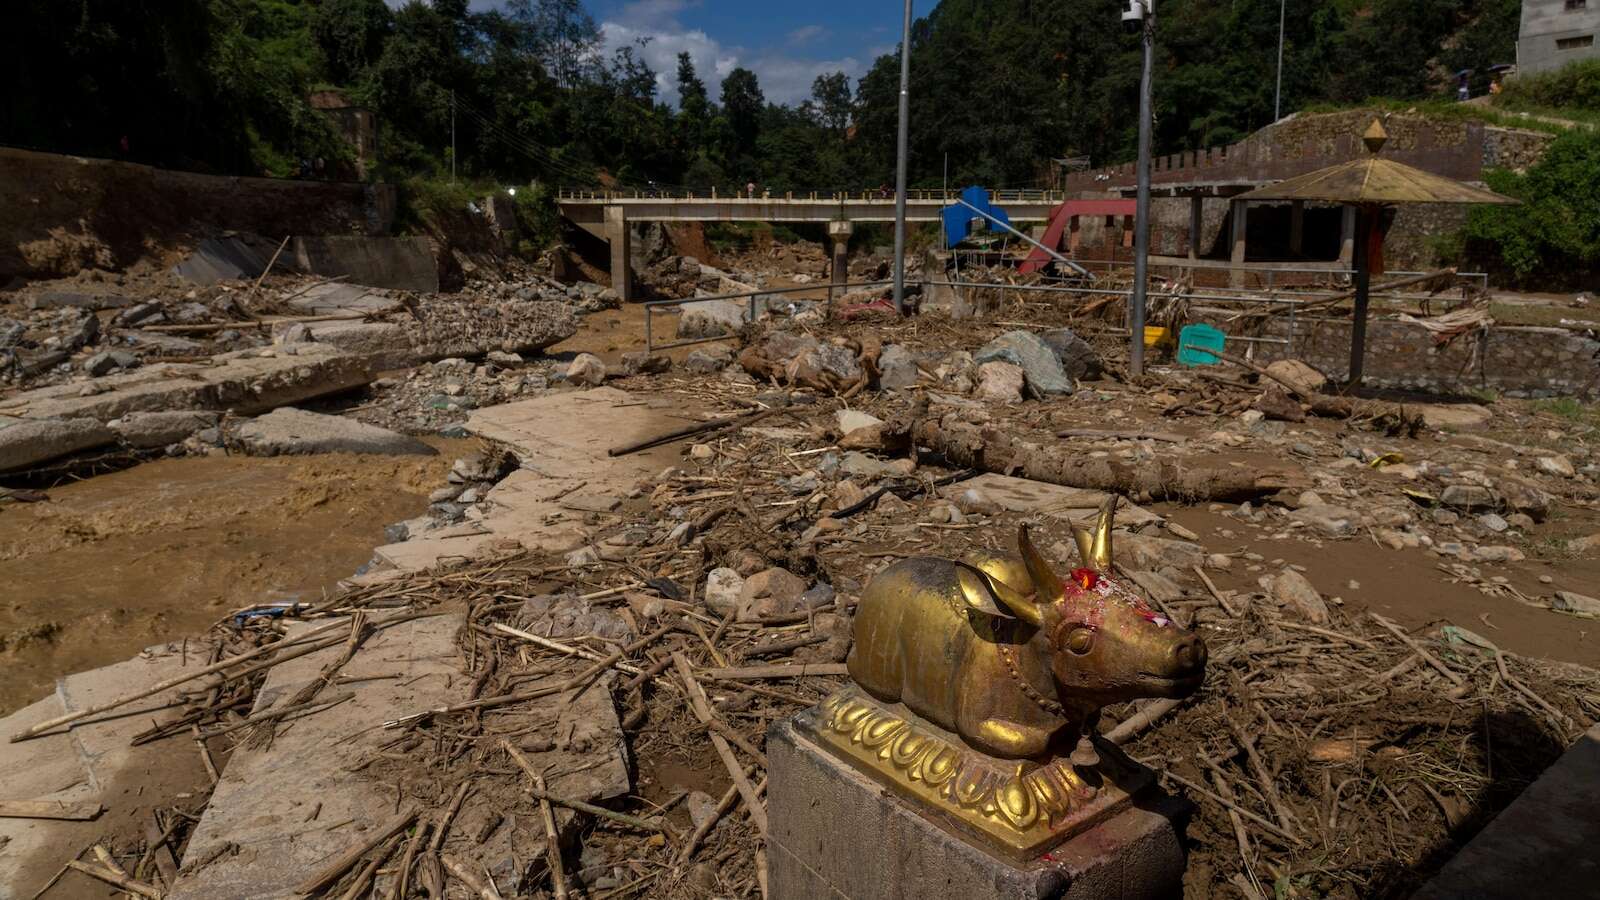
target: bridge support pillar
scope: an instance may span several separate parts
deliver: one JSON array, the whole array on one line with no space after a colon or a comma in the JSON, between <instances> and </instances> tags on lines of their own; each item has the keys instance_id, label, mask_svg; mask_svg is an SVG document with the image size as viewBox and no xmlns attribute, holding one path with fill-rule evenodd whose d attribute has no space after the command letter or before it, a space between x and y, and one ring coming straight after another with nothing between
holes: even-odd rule
<instances>
[{"instance_id":1,"label":"bridge support pillar","mask_svg":"<svg viewBox=\"0 0 1600 900\"><path fill-rule=\"evenodd\" d=\"M1289 250L1296 256L1303 256L1304 234L1304 218L1305 208L1304 201L1292 201L1290 215Z\"/></svg>"},{"instance_id":2,"label":"bridge support pillar","mask_svg":"<svg viewBox=\"0 0 1600 900\"><path fill-rule=\"evenodd\" d=\"M1203 198L1197 195L1190 197L1189 238L1187 255L1189 260L1196 261L1201 256L1203 233ZM1191 266L1186 273L1189 277L1194 278L1195 269Z\"/></svg>"},{"instance_id":3,"label":"bridge support pillar","mask_svg":"<svg viewBox=\"0 0 1600 900\"><path fill-rule=\"evenodd\" d=\"M604 212L605 235L610 248L610 270L612 286L624 303L633 302L630 262L629 232L625 209L619 205L605 207Z\"/></svg>"},{"instance_id":4,"label":"bridge support pillar","mask_svg":"<svg viewBox=\"0 0 1600 900\"><path fill-rule=\"evenodd\" d=\"M848 282L848 243L853 231L853 223L848 220L831 220L828 225L828 232L833 243L831 273L831 286L842 286Z\"/></svg>"},{"instance_id":5,"label":"bridge support pillar","mask_svg":"<svg viewBox=\"0 0 1600 900\"><path fill-rule=\"evenodd\" d=\"M1231 255L1230 286L1234 288L1242 288L1246 286L1246 272L1244 265L1246 258L1247 212L1248 202L1231 201L1232 247Z\"/></svg>"}]
</instances>

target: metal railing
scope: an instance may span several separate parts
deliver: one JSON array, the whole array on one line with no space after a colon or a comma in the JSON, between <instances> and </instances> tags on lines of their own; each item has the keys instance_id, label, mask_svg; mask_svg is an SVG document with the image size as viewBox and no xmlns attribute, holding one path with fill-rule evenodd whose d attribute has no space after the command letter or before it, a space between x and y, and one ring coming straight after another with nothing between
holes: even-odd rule
<instances>
[{"instance_id":1,"label":"metal railing","mask_svg":"<svg viewBox=\"0 0 1600 900\"><path fill-rule=\"evenodd\" d=\"M876 189L854 190L807 190L776 192L759 190L752 194L743 190L724 192L714 187L701 189L671 188L652 189L638 188L604 190L564 187L557 190L557 201L607 203L635 200L766 203L773 202L821 202L832 203L849 202L894 203L895 192ZM988 192L992 203L1045 203L1058 204L1067 200L1067 194L1058 190L993 190ZM919 189L908 191L907 200L912 203L935 203L946 205L954 203L960 196L960 190Z\"/></svg>"}]
</instances>

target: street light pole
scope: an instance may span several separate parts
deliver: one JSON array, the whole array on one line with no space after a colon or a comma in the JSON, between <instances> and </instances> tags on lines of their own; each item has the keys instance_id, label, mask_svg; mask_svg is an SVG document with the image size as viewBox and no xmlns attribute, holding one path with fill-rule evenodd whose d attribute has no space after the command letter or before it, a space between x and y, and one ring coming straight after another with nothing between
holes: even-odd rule
<instances>
[{"instance_id":1,"label":"street light pole","mask_svg":"<svg viewBox=\"0 0 1600 900\"><path fill-rule=\"evenodd\" d=\"M1135 269L1129 319L1131 335L1129 373L1136 377L1144 373L1145 329L1150 231L1150 193L1152 126L1152 85L1154 22L1153 0L1131 0L1130 11L1125 18L1137 12L1142 35L1143 57L1140 92L1135 237Z\"/></svg>"},{"instance_id":2,"label":"street light pole","mask_svg":"<svg viewBox=\"0 0 1600 900\"><path fill-rule=\"evenodd\" d=\"M1281 89L1282 79L1286 0L1280 0L1280 27L1277 58L1277 73L1275 95L1275 109L1274 122L1279 121L1281 117Z\"/></svg>"},{"instance_id":3,"label":"street light pole","mask_svg":"<svg viewBox=\"0 0 1600 900\"><path fill-rule=\"evenodd\" d=\"M909 104L909 60L912 17L912 0L905 0L904 7L899 99L895 231L894 251L893 302L897 314L905 315L904 284L905 280L906 208Z\"/></svg>"}]
</instances>

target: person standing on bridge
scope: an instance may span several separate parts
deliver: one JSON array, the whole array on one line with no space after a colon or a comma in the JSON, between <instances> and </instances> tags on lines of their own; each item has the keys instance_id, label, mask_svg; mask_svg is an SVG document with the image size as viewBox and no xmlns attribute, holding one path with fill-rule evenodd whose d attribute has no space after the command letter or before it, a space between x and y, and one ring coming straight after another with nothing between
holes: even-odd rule
<instances>
[{"instance_id":1,"label":"person standing on bridge","mask_svg":"<svg viewBox=\"0 0 1600 900\"><path fill-rule=\"evenodd\" d=\"M756 184L753 180L746 183L746 195L747 199L755 199Z\"/></svg>"}]
</instances>

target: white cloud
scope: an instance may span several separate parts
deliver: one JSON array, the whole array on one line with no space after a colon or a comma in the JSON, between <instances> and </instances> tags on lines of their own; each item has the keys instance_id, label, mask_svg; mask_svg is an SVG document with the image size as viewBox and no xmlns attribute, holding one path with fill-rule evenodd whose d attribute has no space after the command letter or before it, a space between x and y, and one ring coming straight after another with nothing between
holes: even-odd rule
<instances>
[{"instance_id":1,"label":"white cloud","mask_svg":"<svg viewBox=\"0 0 1600 900\"><path fill-rule=\"evenodd\" d=\"M788 34L788 39L791 44L802 45L820 38L826 34L827 30L824 26L813 24L795 29Z\"/></svg>"},{"instance_id":2,"label":"white cloud","mask_svg":"<svg viewBox=\"0 0 1600 900\"><path fill-rule=\"evenodd\" d=\"M600 25L604 52L608 57L617 48L632 45L641 38L650 39L641 54L656 74L659 98L674 106L678 101L676 82L677 56L688 51L701 79L705 81L713 99L718 99L721 80L736 67L744 66L755 72L768 101L792 105L809 97L813 80L820 74L843 71L854 80L864 75L868 64L851 56L835 59L809 59L778 50L754 52L738 46L726 46L700 29L686 28L677 17L681 12L698 4L698 0L633 0ZM820 37L826 32L821 26L802 26L789 34L790 42L797 45Z\"/></svg>"}]
</instances>

